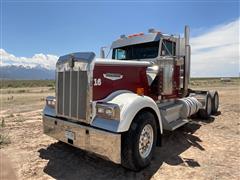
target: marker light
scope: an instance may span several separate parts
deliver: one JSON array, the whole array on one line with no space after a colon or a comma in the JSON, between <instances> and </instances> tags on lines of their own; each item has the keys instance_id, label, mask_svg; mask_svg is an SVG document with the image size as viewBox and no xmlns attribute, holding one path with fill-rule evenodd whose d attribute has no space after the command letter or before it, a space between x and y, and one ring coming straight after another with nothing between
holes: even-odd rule
<instances>
[{"instance_id":1,"label":"marker light","mask_svg":"<svg viewBox=\"0 0 240 180\"><path fill-rule=\"evenodd\" d=\"M139 36L141 36L145 34L142 32L140 33L139 33L128 35L128 38Z\"/></svg>"},{"instance_id":2,"label":"marker light","mask_svg":"<svg viewBox=\"0 0 240 180\"><path fill-rule=\"evenodd\" d=\"M141 96L144 95L144 88L137 88L136 93Z\"/></svg>"}]
</instances>

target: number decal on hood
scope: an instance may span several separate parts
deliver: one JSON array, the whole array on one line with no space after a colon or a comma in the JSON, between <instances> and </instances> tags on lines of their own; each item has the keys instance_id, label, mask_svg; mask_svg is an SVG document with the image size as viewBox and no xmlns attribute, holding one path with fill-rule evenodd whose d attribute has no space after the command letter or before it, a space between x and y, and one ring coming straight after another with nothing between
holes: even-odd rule
<instances>
[{"instance_id":1,"label":"number decal on hood","mask_svg":"<svg viewBox=\"0 0 240 180\"><path fill-rule=\"evenodd\" d=\"M94 86L101 86L102 82L100 78L94 78Z\"/></svg>"}]
</instances>

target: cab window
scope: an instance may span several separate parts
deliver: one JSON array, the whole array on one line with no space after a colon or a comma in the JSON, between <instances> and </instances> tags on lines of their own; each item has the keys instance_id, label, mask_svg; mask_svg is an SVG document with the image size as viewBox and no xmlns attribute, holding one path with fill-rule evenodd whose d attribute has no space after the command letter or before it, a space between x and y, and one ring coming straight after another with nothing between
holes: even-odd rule
<instances>
[{"instance_id":1,"label":"cab window","mask_svg":"<svg viewBox=\"0 0 240 180\"><path fill-rule=\"evenodd\" d=\"M123 49L116 49L115 53L116 59L121 60L127 59L126 58L126 53L127 51Z\"/></svg>"},{"instance_id":2,"label":"cab window","mask_svg":"<svg viewBox=\"0 0 240 180\"><path fill-rule=\"evenodd\" d=\"M167 40L164 39L162 43L161 55L164 56L175 56L176 54L176 43L171 41Z\"/></svg>"},{"instance_id":3,"label":"cab window","mask_svg":"<svg viewBox=\"0 0 240 180\"><path fill-rule=\"evenodd\" d=\"M123 60L128 60L137 59L135 60L146 59L155 58L158 56L159 46L159 41L154 41L152 42L143 43L139 44L136 44L128 46L121 47L113 49L113 54L112 58L114 59Z\"/></svg>"}]
</instances>

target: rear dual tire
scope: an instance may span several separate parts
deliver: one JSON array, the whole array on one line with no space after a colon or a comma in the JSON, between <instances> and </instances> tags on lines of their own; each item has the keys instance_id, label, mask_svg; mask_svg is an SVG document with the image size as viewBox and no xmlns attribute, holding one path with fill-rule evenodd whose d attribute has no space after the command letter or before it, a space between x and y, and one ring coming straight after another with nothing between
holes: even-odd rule
<instances>
[{"instance_id":1,"label":"rear dual tire","mask_svg":"<svg viewBox=\"0 0 240 180\"><path fill-rule=\"evenodd\" d=\"M142 112L135 117L130 127L129 131L122 135L122 141L121 162L122 166L126 168L131 170L138 171L144 168L150 164L156 145L157 139L157 128L154 116L152 113L148 112Z\"/></svg>"},{"instance_id":2,"label":"rear dual tire","mask_svg":"<svg viewBox=\"0 0 240 180\"><path fill-rule=\"evenodd\" d=\"M218 112L219 102L219 96L217 91L209 91L211 92L207 92L206 99L205 108L199 110L199 116L204 119L207 119L212 115L216 114Z\"/></svg>"},{"instance_id":3,"label":"rear dual tire","mask_svg":"<svg viewBox=\"0 0 240 180\"><path fill-rule=\"evenodd\" d=\"M212 101L212 112L211 112L213 115L217 113L218 112L219 104L219 96L217 91L210 91L209 93L211 97Z\"/></svg>"},{"instance_id":4,"label":"rear dual tire","mask_svg":"<svg viewBox=\"0 0 240 180\"><path fill-rule=\"evenodd\" d=\"M208 93L207 92L206 98L205 107L201 109L200 109L198 113L201 118L203 119L207 119L211 116L212 112L212 99L210 94Z\"/></svg>"}]
</instances>

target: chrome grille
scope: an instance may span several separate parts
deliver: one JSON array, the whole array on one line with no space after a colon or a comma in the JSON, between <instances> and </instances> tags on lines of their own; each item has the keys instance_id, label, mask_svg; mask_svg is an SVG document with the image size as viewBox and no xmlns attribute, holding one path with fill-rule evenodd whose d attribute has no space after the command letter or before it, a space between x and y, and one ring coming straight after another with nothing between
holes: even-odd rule
<instances>
[{"instance_id":1,"label":"chrome grille","mask_svg":"<svg viewBox=\"0 0 240 180\"><path fill-rule=\"evenodd\" d=\"M68 71L58 72L57 77L57 115L60 116L82 121L86 121L87 115L86 109L87 101L87 90L88 82L87 71L73 71L72 70Z\"/></svg>"}]
</instances>

